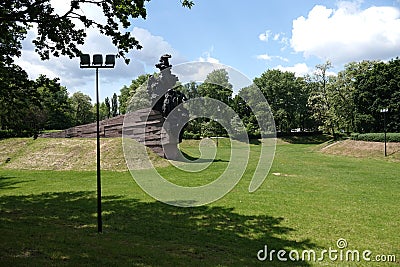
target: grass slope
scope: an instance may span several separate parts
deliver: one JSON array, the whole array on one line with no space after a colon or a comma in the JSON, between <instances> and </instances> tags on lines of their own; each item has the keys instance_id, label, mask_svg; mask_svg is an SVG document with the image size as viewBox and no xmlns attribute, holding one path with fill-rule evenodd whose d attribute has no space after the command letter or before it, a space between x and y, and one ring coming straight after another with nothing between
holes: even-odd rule
<instances>
[{"instance_id":1,"label":"grass slope","mask_svg":"<svg viewBox=\"0 0 400 267\"><path fill-rule=\"evenodd\" d=\"M348 140L344 140L330 144L332 145L324 146L321 150L321 152L330 154L350 156L364 158L382 158L384 155L384 142L372 142L362 141ZM387 145L387 159L393 161L400 161L400 143L388 142Z\"/></svg>"},{"instance_id":2,"label":"grass slope","mask_svg":"<svg viewBox=\"0 0 400 267\"><path fill-rule=\"evenodd\" d=\"M269 250L313 249L318 252L330 247L336 249L336 241L340 238L346 238L350 250L371 250L373 256L380 254L397 254L397 263L372 263L376 266L399 266L400 252L400 216L398 202L400 198L400 165L389 160L348 157L319 153L315 144L292 144L280 142L277 147L275 160L269 175L258 191L250 194L248 188L260 149L258 145L251 145L251 161L242 180L228 195L213 204L197 208L177 208L154 201L137 186L128 172L102 171L103 186L104 234L96 234L96 174L92 171L56 171L14 170L4 166L0 168L0 230L2 235L0 245L0 266L7 266L259 266L355 266L367 266L371 263L330 261L327 256L323 262L306 261L292 262L267 261L262 263L257 260L257 252L267 244ZM225 168L229 159L229 145L221 139L216 161L201 175L185 176L172 166L158 169L170 179L183 185L204 184ZM188 155L196 157L196 142L185 142L181 147Z\"/></svg>"},{"instance_id":3,"label":"grass slope","mask_svg":"<svg viewBox=\"0 0 400 267\"><path fill-rule=\"evenodd\" d=\"M30 138L13 138L0 140L0 167L5 169L48 170L81 170L85 171L96 170L96 139L84 138L73 138L69 139L63 138L41 138L34 140ZM103 138L101 141L101 166L103 170L120 171L127 171L125 160L123 153L122 142L122 138ZM152 159L155 166L167 166L167 162L158 157L153 153L149 151L151 160Z\"/></svg>"}]
</instances>

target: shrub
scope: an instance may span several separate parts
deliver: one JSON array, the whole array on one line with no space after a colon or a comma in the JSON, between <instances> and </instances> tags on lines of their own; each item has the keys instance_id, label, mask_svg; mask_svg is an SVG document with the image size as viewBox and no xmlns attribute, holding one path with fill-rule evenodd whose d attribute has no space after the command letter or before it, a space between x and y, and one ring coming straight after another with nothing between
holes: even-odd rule
<instances>
[{"instance_id":1,"label":"shrub","mask_svg":"<svg viewBox=\"0 0 400 267\"><path fill-rule=\"evenodd\" d=\"M199 140L200 138L200 134L198 133L186 132L186 130L183 134L183 139L192 139Z\"/></svg>"},{"instance_id":2,"label":"shrub","mask_svg":"<svg viewBox=\"0 0 400 267\"><path fill-rule=\"evenodd\" d=\"M18 132L13 130L0 130L0 139L10 138L17 137L30 137L34 135L35 134L29 131L22 131Z\"/></svg>"},{"instance_id":3,"label":"shrub","mask_svg":"<svg viewBox=\"0 0 400 267\"><path fill-rule=\"evenodd\" d=\"M384 133L368 133L364 134L353 133L350 137L351 140L365 141L376 142L384 142ZM387 133L386 136L386 141L389 142L400 142L400 133Z\"/></svg>"}]
</instances>

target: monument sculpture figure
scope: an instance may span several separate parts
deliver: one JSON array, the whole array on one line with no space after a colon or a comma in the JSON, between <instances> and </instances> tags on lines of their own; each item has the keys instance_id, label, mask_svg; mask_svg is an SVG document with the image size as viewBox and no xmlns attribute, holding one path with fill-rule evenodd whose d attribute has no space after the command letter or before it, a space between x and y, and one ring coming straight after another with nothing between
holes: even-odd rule
<instances>
[{"instance_id":1,"label":"monument sculpture figure","mask_svg":"<svg viewBox=\"0 0 400 267\"><path fill-rule=\"evenodd\" d=\"M165 69L170 68L173 66L169 64L169 58L171 58L171 55L167 54L166 54L162 56L161 56L158 64L155 65L157 69L158 68L161 72L162 71Z\"/></svg>"},{"instance_id":2,"label":"monument sculpture figure","mask_svg":"<svg viewBox=\"0 0 400 267\"><path fill-rule=\"evenodd\" d=\"M129 119L136 121L128 125L140 125L137 127L143 127L143 120L145 120L145 131L137 129L132 131L133 133L142 132L142 134L133 134L133 138L154 150L156 153L169 159L177 159L179 154L177 146L182 140L183 130L184 127L183 122L187 122L188 112L182 105L187 99L183 93L176 89L178 77L171 72L172 65L168 62L172 55L166 54L161 56L159 62L155 65L161 72L150 76L147 83L147 90L150 100L150 104L151 110L145 109L134 110ZM129 133L129 129L124 129L125 134ZM142 114L148 114L147 118Z\"/></svg>"},{"instance_id":3,"label":"monument sculpture figure","mask_svg":"<svg viewBox=\"0 0 400 267\"><path fill-rule=\"evenodd\" d=\"M170 111L182 103L187 100L185 95L178 90L174 89L178 81L178 77L171 73L171 69L172 65L168 62L172 55L166 54L160 57L159 63L155 65L161 72L157 76L153 75L149 77L148 86L148 90L153 108L153 110L156 110L162 113L164 117L168 116ZM166 93L163 92L167 89Z\"/></svg>"}]
</instances>

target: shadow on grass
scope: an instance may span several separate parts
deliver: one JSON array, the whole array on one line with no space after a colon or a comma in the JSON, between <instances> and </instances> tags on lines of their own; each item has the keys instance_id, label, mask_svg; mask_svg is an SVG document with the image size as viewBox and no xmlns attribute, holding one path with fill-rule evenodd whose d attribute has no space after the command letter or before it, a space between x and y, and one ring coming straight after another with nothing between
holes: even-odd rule
<instances>
[{"instance_id":1,"label":"shadow on grass","mask_svg":"<svg viewBox=\"0 0 400 267\"><path fill-rule=\"evenodd\" d=\"M250 139L249 142L250 144L255 145L261 145L261 143L260 139Z\"/></svg>"},{"instance_id":2,"label":"shadow on grass","mask_svg":"<svg viewBox=\"0 0 400 267\"><path fill-rule=\"evenodd\" d=\"M198 163L213 162L228 162L230 161L219 159L201 159L197 157L194 157L182 151L181 152L183 156L184 156L186 160L195 161Z\"/></svg>"},{"instance_id":3,"label":"shadow on grass","mask_svg":"<svg viewBox=\"0 0 400 267\"><path fill-rule=\"evenodd\" d=\"M294 136L284 136L280 137L283 141L294 144L321 144L330 140L332 140L332 137L328 135L322 135L302 136L298 136L292 135Z\"/></svg>"},{"instance_id":4,"label":"shadow on grass","mask_svg":"<svg viewBox=\"0 0 400 267\"><path fill-rule=\"evenodd\" d=\"M387 155L390 156L394 155L400 152L400 149L395 149L391 152L388 152Z\"/></svg>"},{"instance_id":5,"label":"shadow on grass","mask_svg":"<svg viewBox=\"0 0 400 267\"><path fill-rule=\"evenodd\" d=\"M24 196L0 196L1 209L0 214L0 229L2 233L2 241L0 245L0 264L6 266L26 265L35 266L65 265L76 266L213 266L219 265L228 266L253 266L257 265L280 266L308 266L308 262L279 262L275 256L273 261L261 262L257 261L257 252L268 244L268 250L293 249L301 250L315 247L309 240L299 241L288 240L282 237L295 230L281 225L283 219L264 215L260 216L246 216L235 213L233 209L228 208L207 206L195 208L179 208L156 202L143 202L116 196L107 196L103 198L103 212L104 234L96 234L96 198L94 192L66 192Z\"/></svg>"},{"instance_id":6,"label":"shadow on grass","mask_svg":"<svg viewBox=\"0 0 400 267\"><path fill-rule=\"evenodd\" d=\"M0 175L0 189L14 189L19 188L19 186L15 186L22 183L28 182L30 181L21 181L21 179L16 179L16 177L8 176L4 176Z\"/></svg>"}]
</instances>

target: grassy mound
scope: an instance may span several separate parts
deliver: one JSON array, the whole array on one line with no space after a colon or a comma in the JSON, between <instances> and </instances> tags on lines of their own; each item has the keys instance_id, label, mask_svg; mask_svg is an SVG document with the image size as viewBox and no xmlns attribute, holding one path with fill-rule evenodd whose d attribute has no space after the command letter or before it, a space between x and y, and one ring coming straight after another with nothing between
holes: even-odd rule
<instances>
[{"instance_id":1,"label":"grassy mound","mask_svg":"<svg viewBox=\"0 0 400 267\"><path fill-rule=\"evenodd\" d=\"M321 152L328 154L348 156L354 157L365 158L380 158L384 157L384 143L378 142L347 140L343 141L339 141L326 146L322 147ZM400 161L400 143L387 143L387 154L389 159L397 161Z\"/></svg>"},{"instance_id":2,"label":"grassy mound","mask_svg":"<svg viewBox=\"0 0 400 267\"><path fill-rule=\"evenodd\" d=\"M30 138L13 138L0 140L0 168L8 169L45 170L75 170L79 171L88 170L96 170L96 139L84 138L74 138L70 139L62 138L41 138L34 140ZM127 169L124 157L121 138L106 138L101 140L101 170L122 171L126 171ZM166 166L166 161L149 151L151 159L156 166Z\"/></svg>"}]
</instances>

